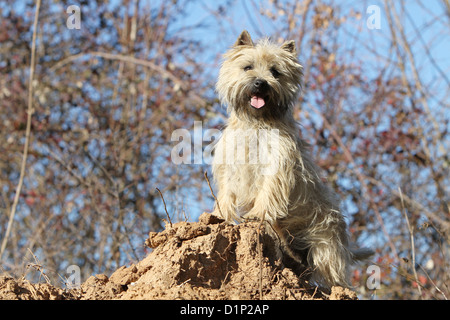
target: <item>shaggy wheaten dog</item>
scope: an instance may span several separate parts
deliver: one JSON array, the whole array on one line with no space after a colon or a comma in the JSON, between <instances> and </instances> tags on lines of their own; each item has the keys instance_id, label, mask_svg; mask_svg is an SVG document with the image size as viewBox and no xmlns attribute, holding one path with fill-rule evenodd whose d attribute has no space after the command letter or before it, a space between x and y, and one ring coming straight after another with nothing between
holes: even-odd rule
<instances>
[{"instance_id":1,"label":"shaggy wheaten dog","mask_svg":"<svg viewBox=\"0 0 450 320\"><path fill-rule=\"evenodd\" d=\"M310 270L310 281L325 288L335 285L349 286L349 267L354 261L366 258L372 253L368 250L351 250L344 218L339 209L339 202L334 192L321 180L319 168L314 164L308 150L308 144L299 138L297 125L291 112L301 90L302 68L297 59L294 41L288 41L279 46L264 38L254 45L248 32L243 31L234 45L224 56L216 88L222 103L228 106L230 115L226 128L216 146L212 170L218 190L217 203L213 213L229 221L239 222L249 219L263 219L269 226L266 230L272 230L273 238L280 242L281 251L290 257L291 263L300 264Z\"/></svg>"}]
</instances>

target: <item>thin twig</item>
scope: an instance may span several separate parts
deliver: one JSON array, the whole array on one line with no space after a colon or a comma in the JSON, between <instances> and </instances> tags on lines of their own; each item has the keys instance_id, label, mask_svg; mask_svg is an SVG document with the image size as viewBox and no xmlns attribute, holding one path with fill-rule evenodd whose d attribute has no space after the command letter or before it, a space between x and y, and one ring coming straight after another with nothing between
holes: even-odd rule
<instances>
[{"instance_id":1,"label":"thin twig","mask_svg":"<svg viewBox=\"0 0 450 320\"><path fill-rule=\"evenodd\" d=\"M262 266L262 247L261 238L263 235L262 231L263 229L263 225L265 218L265 210L264 213L262 217L261 218L259 226L258 224L258 229L257 234L258 232L257 241L258 252L259 266L259 299L261 300L263 299L263 295L262 274L263 273Z\"/></svg>"},{"instance_id":2,"label":"thin twig","mask_svg":"<svg viewBox=\"0 0 450 320\"><path fill-rule=\"evenodd\" d=\"M401 202L402 208L403 213L405 217L410 236L411 245L412 267L417 286L420 296L420 298L422 298L422 294L421 287L419 284L419 282L415 266L415 248L413 231L411 226L404 206L403 195L400 187L398 187Z\"/></svg>"},{"instance_id":3,"label":"thin twig","mask_svg":"<svg viewBox=\"0 0 450 320\"><path fill-rule=\"evenodd\" d=\"M423 267L419 264L419 266L425 274L426 275L428 279L434 287L439 293L441 293L445 300L449 300L448 299L444 293L444 292L441 291L437 286Z\"/></svg>"},{"instance_id":4,"label":"thin twig","mask_svg":"<svg viewBox=\"0 0 450 320\"><path fill-rule=\"evenodd\" d=\"M210 189L212 195L216 202L217 207L222 218L223 217L224 217L220 208L219 202L214 193L211 186L209 179L207 175L207 171L205 171L204 174L206 180Z\"/></svg>"},{"instance_id":5,"label":"thin twig","mask_svg":"<svg viewBox=\"0 0 450 320\"><path fill-rule=\"evenodd\" d=\"M44 278L48 284L51 284L49 277L44 273L44 269L39 260L34 254L31 250L30 248L27 248L30 253L33 257L35 261L35 263L31 263L27 264L26 268L27 268L31 267L40 272L40 273ZM40 279L39 280L40 282Z\"/></svg>"},{"instance_id":6,"label":"thin twig","mask_svg":"<svg viewBox=\"0 0 450 320\"><path fill-rule=\"evenodd\" d=\"M165 201L163 196L161 192L158 188L155 189L158 191L163 202L165 211L170 225L170 227L172 227L172 223L168 212L167 210Z\"/></svg>"},{"instance_id":7,"label":"thin twig","mask_svg":"<svg viewBox=\"0 0 450 320\"><path fill-rule=\"evenodd\" d=\"M28 153L31 129L31 119L34 112L33 105L33 82L35 67L36 36L40 5L41 1L37 0L34 21L32 40L31 56L30 69L28 89L28 96L27 119L24 149L22 160L20 173L19 180L16 190L15 195L12 206L6 231L2 243L0 250L0 262L2 259L2 257L7 244L8 238L11 230L19 199L23 183L25 172L26 164Z\"/></svg>"}]
</instances>

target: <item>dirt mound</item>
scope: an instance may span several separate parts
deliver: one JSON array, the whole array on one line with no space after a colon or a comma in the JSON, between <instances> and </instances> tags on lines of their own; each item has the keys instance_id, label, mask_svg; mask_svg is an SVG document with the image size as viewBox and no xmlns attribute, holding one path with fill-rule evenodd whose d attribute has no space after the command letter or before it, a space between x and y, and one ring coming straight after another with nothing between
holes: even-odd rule
<instances>
[{"instance_id":1,"label":"dirt mound","mask_svg":"<svg viewBox=\"0 0 450 320\"><path fill-rule=\"evenodd\" d=\"M78 289L65 290L46 284L33 284L26 280L18 280L7 277L0 277L0 299L41 299L45 300L60 299L75 299L79 300L90 299L102 300L109 299L209 299L220 300L231 299L275 299L279 300L292 299L356 299L356 293L350 290L334 286L330 294L326 294L302 281L291 269L282 267L275 257L275 242L261 230L258 222L250 222L237 225L231 225L205 212L197 222L182 222L167 225L165 230L159 233L151 232L145 244L154 249L148 256L138 263L117 269L109 278L105 275L90 276Z\"/></svg>"}]
</instances>

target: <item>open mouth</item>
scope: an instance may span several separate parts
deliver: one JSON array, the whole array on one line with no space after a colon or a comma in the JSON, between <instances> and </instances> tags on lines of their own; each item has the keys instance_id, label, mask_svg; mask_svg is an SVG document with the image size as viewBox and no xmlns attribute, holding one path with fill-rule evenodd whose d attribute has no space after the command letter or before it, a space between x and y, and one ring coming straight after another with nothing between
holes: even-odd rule
<instances>
[{"instance_id":1,"label":"open mouth","mask_svg":"<svg viewBox=\"0 0 450 320\"><path fill-rule=\"evenodd\" d=\"M265 98L254 95L253 97L252 95L250 102L251 106L257 109L259 109L261 108L265 105L267 97L265 97Z\"/></svg>"}]
</instances>

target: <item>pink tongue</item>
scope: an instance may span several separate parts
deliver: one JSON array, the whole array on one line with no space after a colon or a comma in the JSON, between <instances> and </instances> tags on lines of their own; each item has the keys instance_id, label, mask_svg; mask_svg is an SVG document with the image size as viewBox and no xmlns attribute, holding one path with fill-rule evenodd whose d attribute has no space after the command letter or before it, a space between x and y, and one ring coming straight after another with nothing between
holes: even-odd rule
<instances>
[{"instance_id":1,"label":"pink tongue","mask_svg":"<svg viewBox=\"0 0 450 320\"><path fill-rule=\"evenodd\" d=\"M253 96L251 99L251 105L254 107L259 109L260 108L264 106L265 104L265 103L264 99L256 96Z\"/></svg>"}]
</instances>

